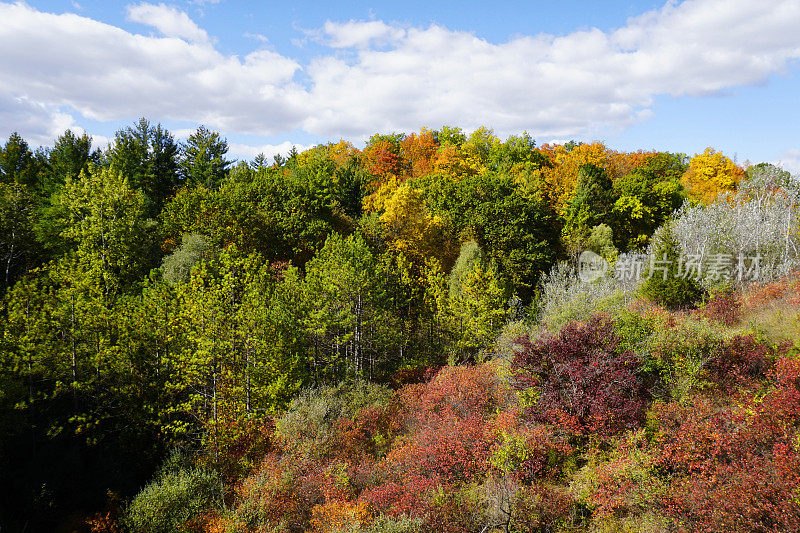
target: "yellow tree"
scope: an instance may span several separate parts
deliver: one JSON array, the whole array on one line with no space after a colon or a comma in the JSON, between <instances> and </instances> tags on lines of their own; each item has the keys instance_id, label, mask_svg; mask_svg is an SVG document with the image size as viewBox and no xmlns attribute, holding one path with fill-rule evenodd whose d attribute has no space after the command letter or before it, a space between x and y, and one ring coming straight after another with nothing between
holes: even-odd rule
<instances>
[{"instance_id":1,"label":"yellow tree","mask_svg":"<svg viewBox=\"0 0 800 533\"><path fill-rule=\"evenodd\" d=\"M462 177L472 175L475 169L471 167L464 152L458 146L451 144L443 144L439 149L436 154L433 161L433 167L435 171L445 175L449 178L455 180L461 179Z\"/></svg>"},{"instance_id":2,"label":"yellow tree","mask_svg":"<svg viewBox=\"0 0 800 533\"><path fill-rule=\"evenodd\" d=\"M550 162L550 166L542 169L542 178L552 205L561 216L565 215L569 202L572 197L578 180L579 170L584 164L591 164L604 169L608 166L609 157L611 152L603 143L596 142L585 144L580 144L571 148L564 145L544 145L540 148Z\"/></svg>"},{"instance_id":3,"label":"yellow tree","mask_svg":"<svg viewBox=\"0 0 800 533\"><path fill-rule=\"evenodd\" d=\"M724 191L734 191L745 174L744 170L723 154L709 147L701 154L697 154L689 161L689 167L682 177L682 182L690 197L708 204L714 201L718 194Z\"/></svg>"},{"instance_id":4,"label":"yellow tree","mask_svg":"<svg viewBox=\"0 0 800 533\"><path fill-rule=\"evenodd\" d=\"M461 147L466 163L473 174L479 174L485 172L489 164L490 157L492 153L497 151L501 144L500 140L494 134L493 130L481 126L472 133Z\"/></svg>"},{"instance_id":5,"label":"yellow tree","mask_svg":"<svg viewBox=\"0 0 800 533\"><path fill-rule=\"evenodd\" d=\"M420 272L427 258L435 257L444 263L448 263L453 252L453 245L448 237L444 221L438 216L432 216L428 211L421 191L406 184L399 186L391 197L384 204L385 210L380 219L387 241L392 249L410 260L417 267L415 271Z\"/></svg>"},{"instance_id":6,"label":"yellow tree","mask_svg":"<svg viewBox=\"0 0 800 533\"><path fill-rule=\"evenodd\" d=\"M346 165L348 161L357 156L361 153L360 150L356 149L353 144L344 140L340 140L336 143L330 143L326 146L329 158L335 162L338 166L342 166Z\"/></svg>"}]
</instances>

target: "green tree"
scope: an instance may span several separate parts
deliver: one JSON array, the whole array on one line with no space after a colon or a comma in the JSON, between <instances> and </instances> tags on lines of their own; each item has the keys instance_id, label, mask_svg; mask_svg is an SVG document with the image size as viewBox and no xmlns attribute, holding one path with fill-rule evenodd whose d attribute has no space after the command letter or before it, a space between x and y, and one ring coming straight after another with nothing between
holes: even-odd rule
<instances>
[{"instance_id":1,"label":"green tree","mask_svg":"<svg viewBox=\"0 0 800 533\"><path fill-rule=\"evenodd\" d=\"M460 147L467 139L467 137L459 127L449 126L443 126L438 132L434 132L437 142L442 145L446 144Z\"/></svg>"},{"instance_id":2,"label":"green tree","mask_svg":"<svg viewBox=\"0 0 800 533\"><path fill-rule=\"evenodd\" d=\"M15 182L10 183L0 183L0 260L2 260L3 280L2 289L10 287L13 282L31 266L39 251L39 247L33 231L35 216L34 200L27 187Z\"/></svg>"},{"instance_id":3,"label":"green tree","mask_svg":"<svg viewBox=\"0 0 800 533\"><path fill-rule=\"evenodd\" d=\"M169 386L182 401L172 405L175 415L184 425L174 428L176 432L194 430L185 420L193 418L205 428L204 440L218 462L224 450L237 437L236 429L243 421L264 416L287 402L302 384L302 361L295 346L298 330L287 331L287 325L291 327L297 322L287 307L287 294L281 284L275 282L273 271L257 254L244 255L233 244L223 251L218 259L202 262L193 270L190 282L179 286L183 319L186 325L186 345L171 363L178 370Z\"/></svg>"},{"instance_id":4,"label":"green tree","mask_svg":"<svg viewBox=\"0 0 800 533\"><path fill-rule=\"evenodd\" d=\"M116 133L114 142L105 156L110 167L127 178L131 188L141 190L149 201L147 208L147 214L152 217L160 211L165 200L172 195L179 183L178 164L179 149L171 133L159 124L153 127L148 120L142 118L133 126L120 130Z\"/></svg>"},{"instance_id":5,"label":"green tree","mask_svg":"<svg viewBox=\"0 0 800 533\"><path fill-rule=\"evenodd\" d=\"M126 492L143 481L159 447L154 423L148 423L152 397L143 392L153 373L139 373L149 367L132 363L128 351L119 348L118 308L110 304L94 271L75 254L70 254L17 282L8 294L6 320L3 324L4 373L10 371L24 388L6 389L4 393L13 393L13 406L28 424L22 444L9 451L10 471L0 473L6 504L19 503L26 520L45 529L77 509L95 509L101 506L109 489Z\"/></svg>"},{"instance_id":6,"label":"green tree","mask_svg":"<svg viewBox=\"0 0 800 533\"><path fill-rule=\"evenodd\" d=\"M187 341L188 322L183 311L183 304L178 289L156 278L150 278L145 281L141 293L126 295L119 300L115 309L119 356L126 363L127 371L125 379L118 385L117 393L126 399L128 411L138 422L141 433L150 437L154 442L139 444L142 449L179 444L184 435L198 433L200 425L198 421L181 412L177 412L173 407L185 401L185 391L176 385L183 371L182 358Z\"/></svg>"},{"instance_id":7,"label":"green tree","mask_svg":"<svg viewBox=\"0 0 800 533\"><path fill-rule=\"evenodd\" d=\"M0 182L9 183L14 182L22 184L31 188L35 187L37 183L38 173L37 162L27 142L15 131L9 137L6 143L0 150Z\"/></svg>"},{"instance_id":8,"label":"green tree","mask_svg":"<svg viewBox=\"0 0 800 533\"><path fill-rule=\"evenodd\" d=\"M702 295L702 291L694 279L682 272L681 255L681 249L674 236L671 223L666 223L654 237L651 247L653 263L647 274L647 278L641 288L641 292L647 297L669 308L678 308L694 304Z\"/></svg>"},{"instance_id":9,"label":"green tree","mask_svg":"<svg viewBox=\"0 0 800 533\"><path fill-rule=\"evenodd\" d=\"M190 278L192 268L202 260L208 257L211 251L212 247L208 241L203 235L197 234L185 234L182 238L182 243L171 255L164 257L161 266L164 280L171 284L175 284L187 282Z\"/></svg>"},{"instance_id":10,"label":"green tree","mask_svg":"<svg viewBox=\"0 0 800 533\"><path fill-rule=\"evenodd\" d=\"M450 310L455 338L454 348L460 360L475 358L481 350L491 345L496 339L505 322L504 292L500 282L492 269L483 267L477 262L463 277L458 291L450 298Z\"/></svg>"},{"instance_id":11,"label":"green tree","mask_svg":"<svg viewBox=\"0 0 800 533\"><path fill-rule=\"evenodd\" d=\"M618 255L618 251L615 247L613 241L613 230L607 224L600 224L592 228L591 233L586 242L586 248L596 253L611 263L616 260Z\"/></svg>"},{"instance_id":12,"label":"green tree","mask_svg":"<svg viewBox=\"0 0 800 533\"><path fill-rule=\"evenodd\" d=\"M143 193L131 189L126 178L116 170L92 168L89 172L84 172L75 180L68 178L63 189L55 199L63 218L63 236L72 243L79 258L96 273L107 296L138 279L153 266L155 259L149 221L145 217L145 199Z\"/></svg>"},{"instance_id":13,"label":"green tree","mask_svg":"<svg viewBox=\"0 0 800 533\"><path fill-rule=\"evenodd\" d=\"M450 297L454 297L461 292L462 285L468 274L473 270L476 265L480 265L484 257L482 252L476 242L472 241L466 241L462 246L458 257L450 273L448 284Z\"/></svg>"},{"instance_id":14,"label":"green tree","mask_svg":"<svg viewBox=\"0 0 800 533\"><path fill-rule=\"evenodd\" d=\"M541 152L536 148L536 144L533 138L525 131L521 136L509 136L505 142L496 147L490 154L490 168L502 173L509 173L516 175L525 172L530 172L538 169L547 164L547 160Z\"/></svg>"},{"instance_id":15,"label":"green tree","mask_svg":"<svg viewBox=\"0 0 800 533\"><path fill-rule=\"evenodd\" d=\"M232 162L225 158L228 151L228 142L217 133L209 130L201 125L187 140L181 148L180 170L184 180L188 183L199 183L210 189L216 189L226 178Z\"/></svg>"},{"instance_id":16,"label":"green tree","mask_svg":"<svg viewBox=\"0 0 800 533\"><path fill-rule=\"evenodd\" d=\"M568 246L576 248L582 248L590 234L592 228L599 224L607 222L610 208L614 203L614 196L612 184L604 169L592 164L584 164L579 169L578 180L572 197L567 205L565 222L562 234Z\"/></svg>"},{"instance_id":17,"label":"green tree","mask_svg":"<svg viewBox=\"0 0 800 533\"><path fill-rule=\"evenodd\" d=\"M381 270L378 263L361 236L355 235L345 238L333 232L317 256L308 263L305 288L307 303L306 327L313 344L313 363L315 375L324 378L340 378L358 376L372 376L381 369L382 357L386 355L392 344L391 317L382 306L382 279L385 274Z\"/></svg>"},{"instance_id":18,"label":"green tree","mask_svg":"<svg viewBox=\"0 0 800 533\"><path fill-rule=\"evenodd\" d=\"M68 129L55 141L55 145L48 153L48 159L49 167L42 184L43 192L49 196L64 184L67 178L77 179L82 171L88 171L89 163L99 163L99 152L92 152L92 138L86 134L79 136Z\"/></svg>"},{"instance_id":19,"label":"green tree","mask_svg":"<svg viewBox=\"0 0 800 533\"><path fill-rule=\"evenodd\" d=\"M477 243L486 256L487 260L496 264L500 276L509 282L509 292L518 294L527 304L541 276L550 269L558 254L559 223L554 213L541 198L521 191L513 185L511 178L501 176L488 175L470 178L461 188L468 195L461 216L467 220Z\"/></svg>"},{"instance_id":20,"label":"green tree","mask_svg":"<svg viewBox=\"0 0 800 533\"><path fill-rule=\"evenodd\" d=\"M611 210L609 221L614 230L615 243L624 251L644 247L655 230L666 221L669 216L682 205L686 197L682 186L676 176L683 167L676 164L673 170L661 168L653 162L649 167L643 167L619 179L613 186L617 198Z\"/></svg>"}]
</instances>

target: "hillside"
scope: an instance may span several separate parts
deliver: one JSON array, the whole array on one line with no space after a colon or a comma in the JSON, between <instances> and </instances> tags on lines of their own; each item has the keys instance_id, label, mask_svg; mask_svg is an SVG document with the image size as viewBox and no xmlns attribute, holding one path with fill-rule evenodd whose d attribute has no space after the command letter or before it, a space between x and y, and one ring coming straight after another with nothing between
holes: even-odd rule
<instances>
[{"instance_id":1,"label":"hillside","mask_svg":"<svg viewBox=\"0 0 800 533\"><path fill-rule=\"evenodd\" d=\"M485 127L468 134L457 128L373 135L362 149L346 141L251 161L230 161L225 138L202 127L180 144L167 129L143 119L119 132L107 149L93 148L91 138L66 131L52 147L33 149L17 134L0 149L0 256L3 266L0 351L0 529L34 531L313 531L317 532L800 531L800 181L772 164L741 165L711 148L692 156L655 151L617 152L601 142L538 146L528 134L501 140Z\"/></svg>"}]
</instances>

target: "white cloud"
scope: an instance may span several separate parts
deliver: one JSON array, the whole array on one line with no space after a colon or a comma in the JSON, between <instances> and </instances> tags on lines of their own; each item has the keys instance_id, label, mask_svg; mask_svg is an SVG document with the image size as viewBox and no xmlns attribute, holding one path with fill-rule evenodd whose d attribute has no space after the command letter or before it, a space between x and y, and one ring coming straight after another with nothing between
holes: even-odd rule
<instances>
[{"instance_id":1,"label":"white cloud","mask_svg":"<svg viewBox=\"0 0 800 533\"><path fill-rule=\"evenodd\" d=\"M119 28L73 14L56 15L39 11L24 4L0 4L0 47L17 53L0 55L0 93L7 99L23 99L49 107L68 108L89 119L99 121L131 120L143 115L159 121L171 119L203 123L226 132L274 133L293 128L306 112L302 106L302 93L291 80L300 67L296 62L273 52L260 50L242 57L222 55L207 43L197 43L174 37L154 37L131 34Z\"/></svg>"},{"instance_id":2,"label":"white cloud","mask_svg":"<svg viewBox=\"0 0 800 533\"><path fill-rule=\"evenodd\" d=\"M245 32L243 35L244 37L258 41L264 43L268 43L270 42L268 37L262 34L258 33Z\"/></svg>"},{"instance_id":3,"label":"white cloud","mask_svg":"<svg viewBox=\"0 0 800 533\"><path fill-rule=\"evenodd\" d=\"M45 138L62 125L80 121L81 117L97 121L128 121L144 115L155 121L175 120L202 123L228 134L274 135L299 130L323 138L362 138L376 131L410 131L426 125L458 124L468 129L487 124L501 136L526 130L541 138L598 138L648 118L657 95L690 96L710 95L767 81L770 76L787 70L800 56L800 3L795 0L686 0L633 18L616 31L584 30L560 36L545 35L523 36L495 44L472 34L440 27L403 27L379 21L328 22L316 34L329 49L303 66L291 57L260 49L242 57L221 53L203 30L184 12L164 4L143 3L129 6L128 17L158 29L158 36L136 34L80 15L44 13L23 3L0 3L0 47L15 53L0 55L0 118L27 136ZM300 71L307 82L301 83L294 76Z\"/></svg>"},{"instance_id":4,"label":"white cloud","mask_svg":"<svg viewBox=\"0 0 800 533\"><path fill-rule=\"evenodd\" d=\"M40 103L23 96L17 97L11 96L4 92L0 92L0 139L7 139L10 134L17 131L33 146L46 144L69 128L76 129L74 120L69 114L61 112L57 108Z\"/></svg>"},{"instance_id":5,"label":"white cloud","mask_svg":"<svg viewBox=\"0 0 800 533\"><path fill-rule=\"evenodd\" d=\"M307 69L314 84L310 92L318 113L309 116L303 127L319 136L351 135L374 130L405 130L454 122L471 129L485 123L502 134L527 130L546 137L590 137L626 127L649 117L655 96L707 95L744 85L764 82L770 75L784 70L789 62L800 57L800 3L792 0L753 3L747 0L691 0L680 4L668 3L663 9L629 20L625 27L609 33L594 29L558 36L523 36L496 45L471 34L438 27L407 29L388 51L373 47L360 49L354 60L333 56L317 58ZM365 22L363 36L378 32L374 22ZM358 36L357 23L347 23L347 34ZM354 37L352 47L362 43Z\"/></svg>"},{"instance_id":6,"label":"white cloud","mask_svg":"<svg viewBox=\"0 0 800 533\"><path fill-rule=\"evenodd\" d=\"M329 39L327 44L334 48L366 48L372 45L383 45L399 41L406 34L403 29L391 26L381 21L359 22L361 21L351 21L344 23L327 21L322 30Z\"/></svg>"},{"instance_id":7,"label":"white cloud","mask_svg":"<svg viewBox=\"0 0 800 533\"><path fill-rule=\"evenodd\" d=\"M208 34L191 20L187 14L175 8L160 4L141 3L127 6L127 15L129 20L154 27L165 37L173 37L199 43L207 43L209 39Z\"/></svg>"},{"instance_id":8,"label":"white cloud","mask_svg":"<svg viewBox=\"0 0 800 533\"><path fill-rule=\"evenodd\" d=\"M256 146L236 143L229 143L229 156L241 160L251 160L260 154L264 154L267 159L271 161L274 155L279 155L286 156L291 150L293 146L300 152L309 149L313 145L303 145L286 141L276 145L269 144Z\"/></svg>"}]
</instances>

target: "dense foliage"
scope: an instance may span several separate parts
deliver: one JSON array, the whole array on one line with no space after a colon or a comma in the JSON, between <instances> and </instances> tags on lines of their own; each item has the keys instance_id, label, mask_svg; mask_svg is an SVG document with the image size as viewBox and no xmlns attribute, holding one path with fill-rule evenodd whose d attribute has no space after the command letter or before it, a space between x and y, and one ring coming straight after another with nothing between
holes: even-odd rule
<instances>
[{"instance_id":1,"label":"dense foliage","mask_svg":"<svg viewBox=\"0 0 800 533\"><path fill-rule=\"evenodd\" d=\"M619 153L598 142L538 146L528 134L501 140L485 127L468 134L457 128L374 135L361 150L345 141L251 162L231 161L224 137L203 127L179 143L167 129L143 119L118 132L107 149L93 149L90 137L66 131L51 148L32 149L18 134L11 135L0 150L0 529L34 531L290 531L343 532L502 531L797 531L800 526L800 362L800 277L800 188L796 179L770 164L740 167L712 148L693 157L659 152Z\"/></svg>"}]
</instances>

